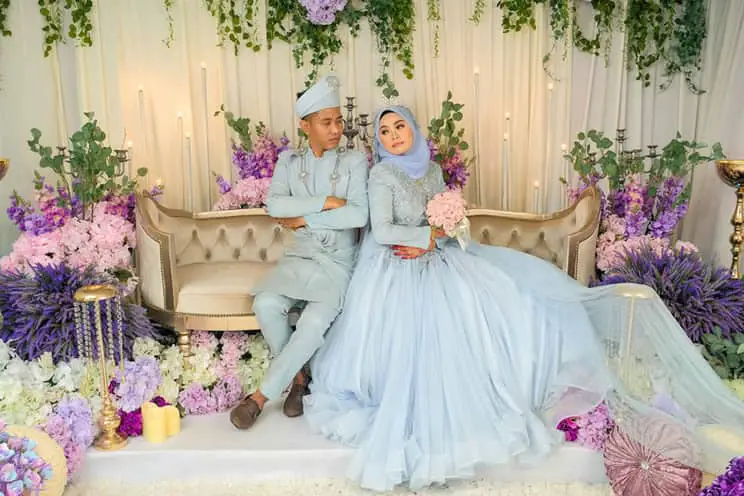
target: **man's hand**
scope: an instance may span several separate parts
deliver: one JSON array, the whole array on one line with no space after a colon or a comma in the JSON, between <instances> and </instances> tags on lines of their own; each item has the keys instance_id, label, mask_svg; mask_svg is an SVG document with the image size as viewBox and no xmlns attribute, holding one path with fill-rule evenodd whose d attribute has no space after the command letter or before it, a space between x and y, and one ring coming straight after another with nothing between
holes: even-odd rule
<instances>
[{"instance_id":1,"label":"man's hand","mask_svg":"<svg viewBox=\"0 0 744 496\"><path fill-rule=\"evenodd\" d=\"M306 226L304 217L293 217L291 218L280 218L276 219L279 224L284 228L290 230L295 230Z\"/></svg>"},{"instance_id":2,"label":"man's hand","mask_svg":"<svg viewBox=\"0 0 744 496\"><path fill-rule=\"evenodd\" d=\"M400 245L392 245L393 254L402 259L414 259L422 256L427 253L433 249L434 241L430 245L429 249L423 249L415 247L406 246Z\"/></svg>"},{"instance_id":3,"label":"man's hand","mask_svg":"<svg viewBox=\"0 0 744 496\"><path fill-rule=\"evenodd\" d=\"M347 200L333 196L327 196L322 210L331 210L343 207L347 204Z\"/></svg>"}]
</instances>

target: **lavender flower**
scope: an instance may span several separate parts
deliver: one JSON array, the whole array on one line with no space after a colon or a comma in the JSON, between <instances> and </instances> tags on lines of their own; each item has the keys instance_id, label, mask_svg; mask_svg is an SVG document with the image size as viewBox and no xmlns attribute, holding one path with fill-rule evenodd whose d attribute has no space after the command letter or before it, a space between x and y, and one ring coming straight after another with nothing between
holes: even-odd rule
<instances>
[{"instance_id":1,"label":"lavender flower","mask_svg":"<svg viewBox=\"0 0 744 496\"><path fill-rule=\"evenodd\" d=\"M744 457L738 457L731 460L725 472L717 477L709 487L703 489L697 496L740 496L744 495Z\"/></svg>"},{"instance_id":2,"label":"lavender flower","mask_svg":"<svg viewBox=\"0 0 744 496\"><path fill-rule=\"evenodd\" d=\"M0 339L14 347L19 357L25 360L34 360L46 352L51 353L55 363L79 356L75 346L74 300L73 296L76 290L85 285L113 283L111 277L97 273L91 268L82 271L63 265L40 265L33 267L34 273L32 278L18 272L0 272L0 311L4 317L3 325L0 329ZM142 307L123 300L122 307L124 315L123 330L125 357L131 356L131 349L136 337L153 337L154 330Z\"/></svg>"},{"instance_id":3,"label":"lavender flower","mask_svg":"<svg viewBox=\"0 0 744 496\"><path fill-rule=\"evenodd\" d=\"M306 9L308 19L312 24L321 25L331 25L335 20L336 14L342 11L347 4L347 0L300 0L300 4Z\"/></svg>"},{"instance_id":4,"label":"lavender flower","mask_svg":"<svg viewBox=\"0 0 744 496\"><path fill-rule=\"evenodd\" d=\"M682 250L676 253L670 250L655 250L647 246L638 250L630 252L624 265L615 268L597 285L604 285L628 282L647 285L656 291L693 342L700 342L703 335L713 332L715 328L720 328L722 335L726 337L741 331L741 324L744 320L744 280L731 278L727 269L705 262L698 253L688 250Z\"/></svg>"},{"instance_id":5,"label":"lavender flower","mask_svg":"<svg viewBox=\"0 0 744 496\"><path fill-rule=\"evenodd\" d=\"M439 144L432 139L430 137L427 141L430 153L430 160L439 164L442 168L444 180L449 189L460 189L464 188L470 173L467 169L467 165L461 154L459 149L455 149L453 156L449 158L444 158L439 148Z\"/></svg>"}]
</instances>

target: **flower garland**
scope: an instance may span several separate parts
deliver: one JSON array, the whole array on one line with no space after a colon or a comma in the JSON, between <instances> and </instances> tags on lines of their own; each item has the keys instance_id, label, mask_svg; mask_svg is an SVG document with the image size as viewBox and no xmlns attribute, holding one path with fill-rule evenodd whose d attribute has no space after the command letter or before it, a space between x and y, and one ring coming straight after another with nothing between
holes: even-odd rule
<instances>
[{"instance_id":1,"label":"flower garland","mask_svg":"<svg viewBox=\"0 0 744 496\"><path fill-rule=\"evenodd\" d=\"M166 346L150 338L138 338L134 344L134 360L125 362L109 384L109 390L121 416L120 433L130 437L142 435L142 404L151 401L159 405L176 404L183 415L215 413L228 410L242 398L245 392L256 388L269 364L269 350L260 335L237 332L224 332L220 338L215 333L197 332L193 334L193 355L185 358L176 345ZM98 365L75 358L55 365L49 352L32 361L23 361L8 344L0 339L0 417L8 423L40 427L63 448L68 464L68 478L78 471L83 461L85 451L92 443L98 432L96 422L102 407Z\"/></svg>"}]
</instances>

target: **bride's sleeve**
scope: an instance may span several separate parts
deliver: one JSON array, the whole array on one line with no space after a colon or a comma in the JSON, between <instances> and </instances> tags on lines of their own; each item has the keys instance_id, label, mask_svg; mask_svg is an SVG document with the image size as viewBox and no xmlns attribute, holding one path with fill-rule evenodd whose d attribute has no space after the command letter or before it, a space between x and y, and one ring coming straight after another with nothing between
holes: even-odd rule
<instances>
[{"instance_id":1,"label":"bride's sleeve","mask_svg":"<svg viewBox=\"0 0 744 496\"><path fill-rule=\"evenodd\" d=\"M393 210L393 193L389 183L380 177L382 170L373 167L370 175L368 187L370 215L372 235L377 243L383 245L400 245L428 249L431 241L431 230L429 226L416 226L398 225L394 223Z\"/></svg>"}]
</instances>

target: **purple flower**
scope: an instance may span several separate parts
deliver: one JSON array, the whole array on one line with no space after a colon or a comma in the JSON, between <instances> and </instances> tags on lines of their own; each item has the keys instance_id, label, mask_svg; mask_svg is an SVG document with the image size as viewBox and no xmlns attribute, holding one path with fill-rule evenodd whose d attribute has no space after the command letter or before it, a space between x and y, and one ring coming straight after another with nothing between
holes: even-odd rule
<instances>
[{"instance_id":1,"label":"purple flower","mask_svg":"<svg viewBox=\"0 0 744 496\"><path fill-rule=\"evenodd\" d=\"M91 409L87 401L80 397L72 396L67 396L60 401L55 409L55 414L63 419L69 428L71 433L71 438L73 442L87 447L91 444L95 435L95 426Z\"/></svg>"},{"instance_id":2,"label":"purple flower","mask_svg":"<svg viewBox=\"0 0 744 496\"><path fill-rule=\"evenodd\" d=\"M85 285L111 283L110 278L97 273L91 268L82 271L65 265L40 265L33 267L34 273L31 277L21 273L0 271L0 310L4 318L3 325L0 329L0 339L12 345L22 360L34 360L46 352L51 353L55 363L80 355L80 350L76 349L76 336L73 310L74 306L73 296L76 290ZM124 312L123 332L125 356L130 356L135 338L153 336L154 330L142 307L124 300L121 305Z\"/></svg>"},{"instance_id":3,"label":"purple flower","mask_svg":"<svg viewBox=\"0 0 744 496\"><path fill-rule=\"evenodd\" d=\"M224 194L227 193L232 190L232 186L230 184L223 176L219 175L216 177L216 181L219 187L220 194Z\"/></svg>"},{"instance_id":4,"label":"purple flower","mask_svg":"<svg viewBox=\"0 0 744 496\"><path fill-rule=\"evenodd\" d=\"M427 142L430 153L430 160L439 164L442 168L444 180L449 189L460 189L464 188L470 173L467 169L467 165L458 147L454 150L454 154L447 159L440 149L439 145L433 139L428 139Z\"/></svg>"},{"instance_id":5,"label":"purple flower","mask_svg":"<svg viewBox=\"0 0 744 496\"><path fill-rule=\"evenodd\" d=\"M342 11L346 5L347 0L300 0L300 4L307 10L307 17L310 22L317 25L330 25L335 21L335 17L337 13Z\"/></svg>"},{"instance_id":6,"label":"purple flower","mask_svg":"<svg viewBox=\"0 0 744 496\"><path fill-rule=\"evenodd\" d=\"M731 460L726 471L715 479L711 485L701 491L697 496L740 496L744 495L744 457L738 457Z\"/></svg>"},{"instance_id":7,"label":"purple flower","mask_svg":"<svg viewBox=\"0 0 744 496\"><path fill-rule=\"evenodd\" d=\"M124 378L121 377L121 370L117 368L116 375L116 379L119 383L115 393L118 399L118 404L121 409L126 412L132 412L140 408L142 404L151 399L160 384L162 380L159 364L153 357L147 356L143 356L137 358L134 362L130 361L125 362L124 367Z\"/></svg>"},{"instance_id":8,"label":"purple flower","mask_svg":"<svg viewBox=\"0 0 744 496\"><path fill-rule=\"evenodd\" d=\"M723 336L728 337L741 331L741 322L744 322L744 279L731 279L727 269L704 261L697 252L685 250L675 253L669 250L657 251L648 246L627 254L627 259L624 265L613 269L598 285L604 285L627 282L647 285L657 293L693 342L700 342L703 335L710 333L719 328Z\"/></svg>"},{"instance_id":9,"label":"purple flower","mask_svg":"<svg viewBox=\"0 0 744 496\"><path fill-rule=\"evenodd\" d=\"M136 437L142 435L143 429L143 420L141 408L129 412L120 409L118 412L120 419L120 424L117 430L118 433L126 437Z\"/></svg>"}]
</instances>

